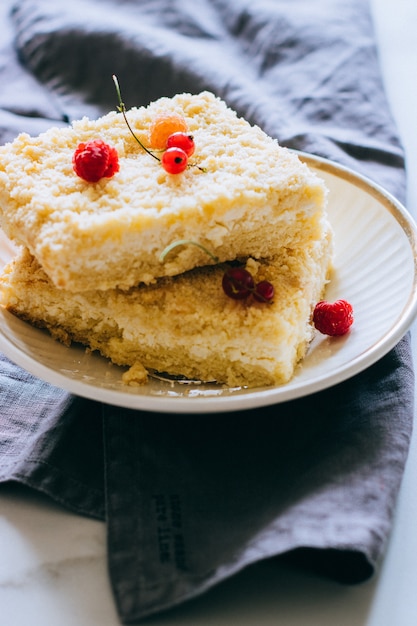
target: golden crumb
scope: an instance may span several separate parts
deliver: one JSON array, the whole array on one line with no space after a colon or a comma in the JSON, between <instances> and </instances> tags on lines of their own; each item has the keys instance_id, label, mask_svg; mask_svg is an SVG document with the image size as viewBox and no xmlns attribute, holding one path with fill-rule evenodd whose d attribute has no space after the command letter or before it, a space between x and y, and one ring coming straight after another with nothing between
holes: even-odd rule
<instances>
[{"instance_id":1,"label":"golden crumb","mask_svg":"<svg viewBox=\"0 0 417 626\"><path fill-rule=\"evenodd\" d=\"M142 386L148 382L148 373L144 366L140 362L135 362L127 371L123 373L122 378L122 383L132 386Z\"/></svg>"},{"instance_id":2,"label":"golden crumb","mask_svg":"<svg viewBox=\"0 0 417 626\"><path fill-rule=\"evenodd\" d=\"M332 260L332 237L330 229L324 238L298 250L284 249L270 259L248 259L246 266L256 281L267 280L274 284L275 296L271 303L258 303L251 297L246 301L231 300L223 291L221 284L225 266L219 265L198 268L174 277L161 278L153 285L143 285L126 290L93 290L82 292L69 292L56 288L27 249L7 265L0 279L0 303L21 318L35 325L48 328L55 338L80 342L108 358L116 365L132 368L123 375L123 382L132 385L145 384L146 368L208 382L214 380L228 385L253 387L282 384L290 380L297 364L303 357L314 332L311 323L311 313L316 302L322 297Z\"/></svg>"},{"instance_id":3,"label":"golden crumb","mask_svg":"<svg viewBox=\"0 0 417 626\"><path fill-rule=\"evenodd\" d=\"M121 113L111 112L96 120L82 119L65 128L52 128L37 137L21 134L12 142L0 147L0 223L9 237L29 249L58 288L74 291L131 287L141 282L148 284L163 276L172 276L213 261L197 246L177 248L162 263L159 258L162 251L175 241L185 239L198 241L222 261L243 257L265 258L273 256L279 248L301 246L322 237L326 228L325 214L326 190L324 183L291 151L281 146L257 127L240 118L221 100L207 91L196 95L184 94L158 100L147 106L126 111L129 123L140 140L146 145L151 124L160 115L176 114L184 118L195 143L195 152L190 160L196 165L177 175L167 174L159 162L141 148L130 132ZM88 183L76 175L72 167L72 157L79 143L99 138L116 148L119 156L120 170L111 178L103 178L96 183Z\"/></svg>"}]
</instances>

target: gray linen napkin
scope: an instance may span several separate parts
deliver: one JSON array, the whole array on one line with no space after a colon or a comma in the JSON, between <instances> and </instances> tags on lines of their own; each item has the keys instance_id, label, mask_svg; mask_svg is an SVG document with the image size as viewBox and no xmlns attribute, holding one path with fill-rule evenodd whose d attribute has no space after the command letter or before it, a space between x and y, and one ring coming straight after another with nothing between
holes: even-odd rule
<instances>
[{"instance_id":1,"label":"gray linen napkin","mask_svg":"<svg viewBox=\"0 0 417 626\"><path fill-rule=\"evenodd\" d=\"M107 500L110 568L120 613L131 620L174 605L200 593L246 566L262 559L290 552L297 563L344 583L361 582L371 575L379 561L387 536L408 442L409 421L404 416L411 411L412 378L409 369L400 363L406 352L401 346L394 366L392 354L362 375L316 397L274 406L263 410L208 416L183 415L176 418L146 414L106 407ZM392 397L406 381L407 388L401 390L405 397L393 410Z\"/></svg>"},{"instance_id":2,"label":"gray linen napkin","mask_svg":"<svg viewBox=\"0 0 417 626\"><path fill-rule=\"evenodd\" d=\"M298 400L255 411L210 415L164 415L121 409L72 396L27 374L3 357L0 362L0 481L16 480L40 490L78 513L107 520L109 572L121 621L131 623L191 598L259 559L288 555L300 565L349 584L371 577L384 553L409 444L413 418L414 384L409 334L387 356L361 374L329 390ZM368 4L362 0L280 0L269 2L202 0L174 4L171 0L91 0L10 2L14 7L11 22L3 16L6 35L1 51L0 77L5 88L0 94L0 129L2 141L10 140L20 129L34 133L85 115L98 115L116 107L111 75L118 74L127 106L135 106L174 92L211 89L241 114L286 145L333 159L371 177L403 201L405 189L403 152L386 101L380 76Z\"/></svg>"}]
</instances>

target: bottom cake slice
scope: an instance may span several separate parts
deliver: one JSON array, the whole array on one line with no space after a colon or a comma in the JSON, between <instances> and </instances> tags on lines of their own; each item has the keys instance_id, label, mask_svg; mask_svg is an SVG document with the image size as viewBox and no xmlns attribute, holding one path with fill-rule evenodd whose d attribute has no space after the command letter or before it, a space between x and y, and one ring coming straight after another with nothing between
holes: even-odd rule
<instances>
[{"instance_id":1,"label":"bottom cake slice","mask_svg":"<svg viewBox=\"0 0 417 626\"><path fill-rule=\"evenodd\" d=\"M204 381L215 381L232 386L256 387L283 384L292 378L296 365L304 356L314 331L311 323L312 309L323 294L332 258L332 238L329 230L328 236L303 249L281 251L276 257L262 260L247 259L246 266L257 281L267 280L273 284L275 293L272 302L258 302L251 296L245 300L233 300L222 291L222 278L227 266L222 264L199 268L171 278L162 278L156 284L136 287L126 291L115 289L103 291L95 290L73 293L55 287L32 255L25 249L5 267L0 280L0 302L9 311L35 326L47 328L53 337L68 345L73 341L82 343L89 349L98 351L117 365L130 368L122 375L127 384L145 384L147 369Z\"/></svg>"}]
</instances>

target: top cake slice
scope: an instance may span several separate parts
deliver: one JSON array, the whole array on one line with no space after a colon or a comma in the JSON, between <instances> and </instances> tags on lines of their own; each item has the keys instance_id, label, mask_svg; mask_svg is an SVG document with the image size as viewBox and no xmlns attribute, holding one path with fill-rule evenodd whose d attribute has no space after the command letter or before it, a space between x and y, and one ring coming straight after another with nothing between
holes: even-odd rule
<instances>
[{"instance_id":1,"label":"top cake slice","mask_svg":"<svg viewBox=\"0 0 417 626\"><path fill-rule=\"evenodd\" d=\"M214 261L198 245L177 246L161 262L160 255L167 246L180 240L191 240L206 248L221 262L242 257L267 258L275 255L279 248L300 246L323 237L328 226L325 213L326 191L324 184L293 152L281 146L258 127L250 125L211 93L204 92L197 95L179 94L172 98L162 98L145 107L129 109L126 114L133 136L121 112L112 112L96 120L82 119L65 128L53 128L35 138L23 133L0 149L0 224L9 237L28 248L56 287L72 291L118 288L126 289L140 283L151 283L161 276L172 276ZM157 116L176 112L184 118L195 143L195 151L186 170L179 174L168 174L159 161L144 150L136 139L148 147L150 126ZM99 138L117 150L120 169L114 176L93 183L85 181L74 172L72 160L78 144Z\"/></svg>"}]
</instances>

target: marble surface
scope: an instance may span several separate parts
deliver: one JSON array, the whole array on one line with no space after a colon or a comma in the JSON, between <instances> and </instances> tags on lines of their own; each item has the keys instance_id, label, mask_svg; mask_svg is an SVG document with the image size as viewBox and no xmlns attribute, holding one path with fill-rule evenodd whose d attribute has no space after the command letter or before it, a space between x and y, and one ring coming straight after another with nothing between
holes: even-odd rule
<instances>
[{"instance_id":1,"label":"marble surface","mask_svg":"<svg viewBox=\"0 0 417 626\"><path fill-rule=\"evenodd\" d=\"M399 494L394 523L386 554L378 574L371 580L355 587L347 587L269 563L263 563L237 576L206 595L176 610L141 623L165 626L229 626L236 623L244 626L416 626L417 615L417 434L415 430L402 486ZM108 578L106 560L106 530L104 524L69 513L43 496L16 485L2 485L0 489L0 626L119 626ZM407 206L417 214L417 177L412 175L417 169L417 143L416 120L417 100L417 43L415 29L417 22L417 3L413 0L371 0L380 49L380 56L387 93L407 153L409 177ZM417 354L416 324L413 330L413 344Z\"/></svg>"}]
</instances>

